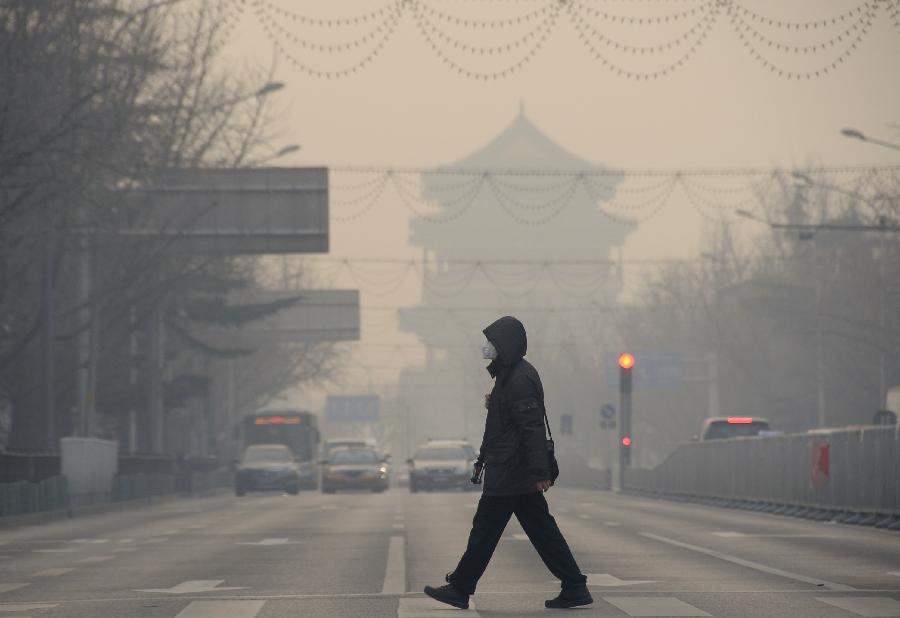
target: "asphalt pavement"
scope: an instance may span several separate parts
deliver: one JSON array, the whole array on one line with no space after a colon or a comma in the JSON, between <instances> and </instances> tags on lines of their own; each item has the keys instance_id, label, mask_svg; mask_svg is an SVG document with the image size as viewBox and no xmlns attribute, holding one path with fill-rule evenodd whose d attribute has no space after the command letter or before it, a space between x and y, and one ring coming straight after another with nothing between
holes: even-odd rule
<instances>
[{"instance_id":1,"label":"asphalt pavement","mask_svg":"<svg viewBox=\"0 0 900 618\"><path fill-rule=\"evenodd\" d=\"M411 493L398 487L383 494L303 492L299 495L257 494L186 499L0 531L0 618L110 617L185 618L279 618L291 616L440 617L550 615L564 610L545 610L542 603L559 589L515 521L511 522L468 612L444 607L420 594L424 584L440 585L463 551L478 493ZM553 488L546 496L589 582L596 603L589 609L571 610L585 616L680 616L775 617L900 616L900 537L899 533L593 491Z\"/></svg>"}]
</instances>

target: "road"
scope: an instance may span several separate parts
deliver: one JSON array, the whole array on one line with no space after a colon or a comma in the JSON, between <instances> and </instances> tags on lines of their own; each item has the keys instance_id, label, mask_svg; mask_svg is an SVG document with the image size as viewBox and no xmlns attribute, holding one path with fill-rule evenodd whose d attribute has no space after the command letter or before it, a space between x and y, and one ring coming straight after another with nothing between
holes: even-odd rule
<instances>
[{"instance_id":1,"label":"road","mask_svg":"<svg viewBox=\"0 0 900 618\"><path fill-rule=\"evenodd\" d=\"M475 493L410 493L398 488L383 494L353 493L330 495L308 492L295 496L264 494L183 499L101 514L0 531L0 617L273 618L303 616L375 617L548 615L542 604L559 590L515 522L511 522L468 612L446 609L420 594L424 584L443 584L443 575L456 565L478 497ZM900 537L897 533L591 491L553 488L547 496L584 572L589 574L595 605L578 616L692 616L763 617L900 616Z\"/></svg>"}]
</instances>

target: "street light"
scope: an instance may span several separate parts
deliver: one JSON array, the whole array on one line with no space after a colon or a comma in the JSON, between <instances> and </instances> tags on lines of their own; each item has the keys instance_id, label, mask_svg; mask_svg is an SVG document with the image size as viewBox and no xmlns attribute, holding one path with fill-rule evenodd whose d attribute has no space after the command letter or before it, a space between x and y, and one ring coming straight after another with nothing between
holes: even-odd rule
<instances>
[{"instance_id":1,"label":"street light","mask_svg":"<svg viewBox=\"0 0 900 618\"><path fill-rule=\"evenodd\" d=\"M299 151L301 148L301 146L297 144L290 144L280 149L273 157L281 157L291 153Z\"/></svg>"},{"instance_id":2,"label":"street light","mask_svg":"<svg viewBox=\"0 0 900 618\"><path fill-rule=\"evenodd\" d=\"M257 97L262 97L282 89L286 86L283 82L272 81L274 82L268 82L255 93Z\"/></svg>"},{"instance_id":3,"label":"street light","mask_svg":"<svg viewBox=\"0 0 900 618\"><path fill-rule=\"evenodd\" d=\"M743 218L762 223L769 224L769 222L764 220L760 218L750 211L745 209L736 209L735 214Z\"/></svg>"},{"instance_id":4,"label":"street light","mask_svg":"<svg viewBox=\"0 0 900 618\"><path fill-rule=\"evenodd\" d=\"M253 165L257 167L268 163L274 160L284 156L301 150L301 146L297 144L290 144L283 147L270 156L254 162Z\"/></svg>"},{"instance_id":5,"label":"street light","mask_svg":"<svg viewBox=\"0 0 900 618\"><path fill-rule=\"evenodd\" d=\"M878 145L895 150L900 151L900 144L866 136L865 134L858 130L853 128L845 128L841 130L841 134L849 138Z\"/></svg>"}]
</instances>

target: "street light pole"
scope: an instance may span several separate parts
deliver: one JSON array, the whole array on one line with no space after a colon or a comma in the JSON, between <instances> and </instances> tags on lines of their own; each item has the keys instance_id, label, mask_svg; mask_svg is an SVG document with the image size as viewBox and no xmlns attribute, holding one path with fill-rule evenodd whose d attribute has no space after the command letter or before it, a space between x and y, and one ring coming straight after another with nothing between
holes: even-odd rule
<instances>
[{"instance_id":1,"label":"street light pole","mask_svg":"<svg viewBox=\"0 0 900 618\"><path fill-rule=\"evenodd\" d=\"M900 151L900 144L898 144L884 140L870 137L858 130L853 128L843 128L840 133L846 137L881 146L887 148Z\"/></svg>"},{"instance_id":2,"label":"street light pole","mask_svg":"<svg viewBox=\"0 0 900 618\"><path fill-rule=\"evenodd\" d=\"M815 294L815 352L816 374L816 421L819 428L825 427L827 421L825 395L825 370L823 342L821 324L822 287L821 278L817 268L818 262L817 245L815 231L822 229L844 229L852 226L837 226L799 224L781 224L761 219L749 211L742 209L735 211L739 216L768 225L773 229L781 229L811 232L806 238L812 241L811 271L814 278ZM853 226L857 228L862 226Z\"/></svg>"},{"instance_id":3,"label":"street light pole","mask_svg":"<svg viewBox=\"0 0 900 618\"><path fill-rule=\"evenodd\" d=\"M817 413L817 428L824 428L826 424L825 391L825 373L823 341L821 323L822 289L822 284L818 266L817 238L814 235L811 239L812 245L812 266L815 288L815 349L816 371Z\"/></svg>"}]
</instances>

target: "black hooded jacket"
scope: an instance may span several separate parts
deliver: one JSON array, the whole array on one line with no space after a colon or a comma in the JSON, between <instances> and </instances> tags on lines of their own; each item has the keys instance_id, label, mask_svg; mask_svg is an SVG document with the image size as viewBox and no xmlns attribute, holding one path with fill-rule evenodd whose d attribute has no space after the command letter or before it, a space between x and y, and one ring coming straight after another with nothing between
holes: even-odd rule
<instances>
[{"instance_id":1,"label":"black hooded jacket","mask_svg":"<svg viewBox=\"0 0 900 618\"><path fill-rule=\"evenodd\" d=\"M514 495L534 492L536 482L550 479L549 463L544 424L544 392L538 372L524 357L527 350L527 340L525 328L520 321L513 317L506 316L499 319L483 330L485 336L496 348L498 355L487 368L496 382L490 396L484 436L479 457L485 464L484 495Z\"/></svg>"}]
</instances>

